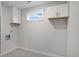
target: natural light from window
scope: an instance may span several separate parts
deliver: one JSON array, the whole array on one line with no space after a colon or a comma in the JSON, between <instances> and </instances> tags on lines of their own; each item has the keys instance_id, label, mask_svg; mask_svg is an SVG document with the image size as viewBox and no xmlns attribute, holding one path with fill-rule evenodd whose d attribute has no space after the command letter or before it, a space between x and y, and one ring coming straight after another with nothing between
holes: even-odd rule
<instances>
[{"instance_id":1,"label":"natural light from window","mask_svg":"<svg viewBox=\"0 0 79 59\"><path fill-rule=\"evenodd\" d=\"M43 20L43 9L39 10L37 10L28 14L27 15L27 21L33 21L34 22Z\"/></svg>"}]
</instances>

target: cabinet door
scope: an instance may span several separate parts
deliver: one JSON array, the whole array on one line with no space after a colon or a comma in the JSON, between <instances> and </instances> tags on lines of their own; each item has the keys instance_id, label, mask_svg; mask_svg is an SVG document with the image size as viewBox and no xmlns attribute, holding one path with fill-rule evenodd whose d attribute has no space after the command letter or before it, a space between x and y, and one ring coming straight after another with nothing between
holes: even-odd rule
<instances>
[{"instance_id":1,"label":"cabinet door","mask_svg":"<svg viewBox=\"0 0 79 59\"><path fill-rule=\"evenodd\" d=\"M51 17L56 17L56 13L57 11L56 6L51 6L53 7L48 7L47 10L47 14L48 18Z\"/></svg>"},{"instance_id":2,"label":"cabinet door","mask_svg":"<svg viewBox=\"0 0 79 59\"><path fill-rule=\"evenodd\" d=\"M16 22L18 23L22 22L20 21L21 13L20 15L20 11L17 7L16 14Z\"/></svg>"},{"instance_id":3,"label":"cabinet door","mask_svg":"<svg viewBox=\"0 0 79 59\"><path fill-rule=\"evenodd\" d=\"M68 4L62 4L64 5L59 5L58 8L58 12L60 17L68 16Z\"/></svg>"},{"instance_id":4,"label":"cabinet door","mask_svg":"<svg viewBox=\"0 0 79 59\"><path fill-rule=\"evenodd\" d=\"M20 23L20 10L18 8L14 8L14 22L16 23Z\"/></svg>"}]
</instances>

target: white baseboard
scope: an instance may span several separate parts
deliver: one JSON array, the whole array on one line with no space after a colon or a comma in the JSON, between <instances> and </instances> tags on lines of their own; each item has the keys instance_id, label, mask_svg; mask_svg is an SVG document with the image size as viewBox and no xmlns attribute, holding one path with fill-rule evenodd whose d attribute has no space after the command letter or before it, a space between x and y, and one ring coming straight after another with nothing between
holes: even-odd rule
<instances>
[{"instance_id":1,"label":"white baseboard","mask_svg":"<svg viewBox=\"0 0 79 59\"><path fill-rule=\"evenodd\" d=\"M3 53L2 52L0 56L2 56L18 48L18 47L14 48L13 48Z\"/></svg>"},{"instance_id":2,"label":"white baseboard","mask_svg":"<svg viewBox=\"0 0 79 59\"><path fill-rule=\"evenodd\" d=\"M52 54L45 52L40 51L28 48L18 47L21 49L29 51L36 53L43 54L41 55L46 55L50 57L63 57L65 56L55 55L57 54Z\"/></svg>"}]
</instances>

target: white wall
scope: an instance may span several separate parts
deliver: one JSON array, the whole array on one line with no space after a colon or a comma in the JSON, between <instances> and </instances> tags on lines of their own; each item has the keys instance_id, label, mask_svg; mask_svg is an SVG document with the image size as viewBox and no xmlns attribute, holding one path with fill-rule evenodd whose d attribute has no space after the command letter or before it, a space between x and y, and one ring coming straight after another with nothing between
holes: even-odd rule
<instances>
[{"instance_id":1,"label":"white wall","mask_svg":"<svg viewBox=\"0 0 79 59\"><path fill-rule=\"evenodd\" d=\"M11 15L11 12L9 11L11 11L9 7L3 4L2 6L2 10L1 23L1 52L2 54L6 52L6 51L10 51L9 50L17 47L17 29L16 31L17 28L12 25L10 25L10 23L11 17L10 19ZM11 39L10 40L6 40L5 36L8 34L11 34ZM15 32L13 33L9 32L12 30Z\"/></svg>"},{"instance_id":2,"label":"white wall","mask_svg":"<svg viewBox=\"0 0 79 59\"><path fill-rule=\"evenodd\" d=\"M40 51L46 52L52 54L61 55L62 56L66 56L66 44L67 37L66 33L67 35L66 28L67 30L66 26L67 25L65 20L65 22L63 21L49 21L47 18L47 13L46 15L47 7L48 6L36 6L38 7L34 7L22 10L22 22L19 28L19 39L20 41L19 42L20 46L24 48L28 48ZM40 22L27 22L26 16L27 18L27 13L31 12L35 10L39 10L37 9L44 9L44 20Z\"/></svg>"},{"instance_id":3,"label":"white wall","mask_svg":"<svg viewBox=\"0 0 79 59\"><path fill-rule=\"evenodd\" d=\"M41 51L46 52L51 54L55 54L59 55L66 56L66 52L67 52L67 56L79 56L79 46L78 48L79 42L79 38L78 34L79 36L78 30L79 32L79 26L78 28L79 22L78 24L79 20L78 21L79 17L79 2L70 2L69 15L70 19L69 17L68 26L68 32L65 31L67 31L66 28L67 30L66 26L66 22L62 21L51 21L51 22L47 19L46 10L47 6L39 6L27 9L22 10L22 23L20 27L17 29L16 27L18 26L13 25L9 26L11 25L9 23L11 19L10 18L11 14L10 12L10 8L5 5L4 4L2 10L1 25L1 52L3 53L10 50L11 49L18 47L18 43L19 43L19 47L27 48L31 48L32 49ZM34 10L41 9L43 8L44 10L44 21L40 22L27 22L26 19L27 13L28 13ZM12 30L15 32L12 35L12 39L10 40L6 40L5 37L6 34L10 33L10 30ZM68 34L68 40L67 37L67 32ZM19 39L17 38L19 35ZM56 23L56 25L53 24ZM63 25L62 27L60 26ZM19 33L18 31L19 29Z\"/></svg>"},{"instance_id":4,"label":"white wall","mask_svg":"<svg viewBox=\"0 0 79 59\"><path fill-rule=\"evenodd\" d=\"M67 47L67 54L68 56L72 56L79 57L79 1L75 2L76 1L72 2L69 2L69 18L70 16L68 23L69 21L68 26L68 34Z\"/></svg>"},{"instance_id":5,"label":"white wall","mask_svg":"<svg viewBox=\"0 0 79 59\"><path fill-rule=\"evenodd\" d=\"M1 0L0 2L0 17L1 15Z\"/></svg>"},{"instance_id":6,"label":"white wall","mask_svg":"<svg viewBox=\"0 0 79 59\"><path fill-rule=\"evenodd\" d=\"M0 55L1 53L1 24L0 26ZM0 25L1 23L1 1L0 3Z\"/></svg>"}]
</instances>

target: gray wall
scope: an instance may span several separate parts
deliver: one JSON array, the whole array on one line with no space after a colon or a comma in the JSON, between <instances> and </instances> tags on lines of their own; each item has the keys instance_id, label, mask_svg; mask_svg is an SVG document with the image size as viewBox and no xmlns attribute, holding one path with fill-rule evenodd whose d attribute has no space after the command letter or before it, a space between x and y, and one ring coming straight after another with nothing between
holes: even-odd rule
<instances>
[{"instance_id":1,"label":"gray wall","mask_svg":"<svg viewBox=\"0 0 79 59\"><path fill-rule=\"evenodd\" d=\"M0 26L0 56L1 54L1 24ZM1 16L0 18L0 25L1 23Z\"/></svg>"},{"instance_id":2,"label":"gray wall","mask_svg":"<svg viewBox=\"0 0 79 59\"><path fill-rule=\"evenodd\" d=\"M67 47L67 54L68 56L72 56L79 57L79 1L75 2L76 1L72 2L69 2L69 18L70 16L68 23L68 34Z\"/></svg>"},{"instance_id":3,"label":"gray wall","mask_svg":"<svg viewBox=\"0 0 79 59\"><path fill-rule=\"evenodd\" d=\"M0 56L1 54L1 1L0 3Z\"/></svg>"},{"instance_id":4,"label":"gray wall","mask_svg":"<svg viewBox=\"0 0 79 59\"><path fill-rule=\"evenodd\" d=\"M19 41L20 39L19 45L24 48L28 48L40 51L46 52L52 54L63 56L66 56L66 47L67 33L67 26L66 28L67 25L65 20L63 21L64 20L58 21L49 21L47 18L47 13L46 15L47 7L49 6L44 5L46 6L39 6L26 9L22 10L22 22L20 27L19 28ZM44 17L43 21L39 22L28 22L26 18L28 13L34 11L34 10L38 10L39 9L44 9Z\"/></svg>"},{"instance_id":5,"label":"gray wall","mask_svg":"<svg viewBox=\"0 0 79 59\"><path fill-rule=\"evenodd\" d=\"M18 47L17 46L17 29L14 25L10 25L10 20L13 20L9 17L11 17L11 12L9 11L11 11L9 7L3 4L2 5L2 12L1 25L1 52L2 54L10 50L11 49ZM6 34L11 34L11 39L10 40L6 40L5 35L8 35ZM11 31L12 30L15 32L11 33Z\"/></svg>"}]
</instances>

